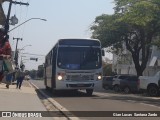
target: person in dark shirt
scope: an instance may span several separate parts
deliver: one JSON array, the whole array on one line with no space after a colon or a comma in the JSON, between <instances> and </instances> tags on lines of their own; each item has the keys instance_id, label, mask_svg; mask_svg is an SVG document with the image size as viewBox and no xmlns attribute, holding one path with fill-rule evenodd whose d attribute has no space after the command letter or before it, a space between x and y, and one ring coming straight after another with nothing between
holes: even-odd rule
<instances>
[{"instance_id":1,"label":"person in dark shirt","mask_svg":"<svg viewBox=\"0 0 160 120\"><path fill-rule=\"evenodd\" d=\"M17 83L17 87L15 87L21 89L21 86L25 76L24 70L24 66L21 66L21 69L18 70L16 74Z\"/></svg>"}]
</instances>

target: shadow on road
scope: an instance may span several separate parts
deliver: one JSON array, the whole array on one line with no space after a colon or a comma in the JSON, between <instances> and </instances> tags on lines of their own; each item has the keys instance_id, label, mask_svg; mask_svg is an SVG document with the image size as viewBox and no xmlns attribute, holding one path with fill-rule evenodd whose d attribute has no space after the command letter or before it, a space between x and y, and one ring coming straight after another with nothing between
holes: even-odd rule
<instances>
[{"instance_id":1,"label":"shadow on road","mask_svg":"<svg viewBox=\"0 0 160 120\"><path fill-rule=\"evenodd\" d=\"M141 103L153 105L158 106L160 106L160 101L159 97L154 98L154 100L151 96L150 98L147 94L125 94L122 92L117 93L112 90L103 90L103 89L99 92L102 93L103 93L107 95L108 96L101 96L97 95L96 97L93 92L93 96L86 96L88 95L84 92L78 91L57 91L56 93L52 93L51 90L47 90L43 87L44 88L38 88L40 89L36 90L39 94L39 98L45 99L47 98L44 98L41 94L40 96L39 90L46 94L47 95L49 96L47 97L54 98L58 98L63 97L65 98L70 97L79 98L84 97L92 99L107 100L107 99L110 100L118 100L123 102L134 103ZM97 90L96 92L98 92Z\"/></svg>"},{"instance_id":2,"label":"shadow on road","mask_svg":"<svg viewBox=\"0 0 160 120\"><path fill-rule=\"evenodd\" d=\"M51 90L41 89L37 89L36 92L38 93L40 91L44 92L47 96L48 94L48 97L56 98L63 97L99 97L95 95L89 96L84 92L79 91L67 90L68 91L64 90L59 90L53 93Z\"/></svg>"},{"instance_id":3,"label":"shadow on road","mask_svg":"<svg viewBox=\"0 0 160 120\"><path fill-rule=\"evenodd\" d=\"M120 96L119 94L119 96L113 95L108 95L110 96L100 97L95 97L91 99L100 99L105 100L103 99L110 100L118 100L124 102L140 103L141 103L153 105L160 106L160 99L155 99L144 97L140 97L136 96L138 97L132 96L127 96L129 95L124 96Z\"/></svg>"}]
</instances>

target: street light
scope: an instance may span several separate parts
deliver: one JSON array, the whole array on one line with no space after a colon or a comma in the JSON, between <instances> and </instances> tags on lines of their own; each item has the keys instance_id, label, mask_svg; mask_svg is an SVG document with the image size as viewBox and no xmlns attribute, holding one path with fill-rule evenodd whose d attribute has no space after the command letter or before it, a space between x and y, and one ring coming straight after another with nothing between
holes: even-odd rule
<instances>
[{"instance_id":1,"label":"street light","mask_svg":"<svg viewBox=\"0 0 160 120\"><path fill-rule=\"evenodd\" d=\"M38 19L44 21L48 21L46 19L38 18L31 18L29 19L15 27L8 31L9 32L13 30L27 22L33 19Z\"/></svg>"}]
</instances>

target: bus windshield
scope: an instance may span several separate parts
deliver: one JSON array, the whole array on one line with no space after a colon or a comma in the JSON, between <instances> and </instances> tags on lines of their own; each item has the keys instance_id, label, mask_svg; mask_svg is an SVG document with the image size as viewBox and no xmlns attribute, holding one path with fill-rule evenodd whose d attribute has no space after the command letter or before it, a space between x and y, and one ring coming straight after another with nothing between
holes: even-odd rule
<instances>
[{"instance_id":1,"label":"bus windshield","mask_svg":"<svg viewBox=\"0 0 160 120\"><path fill-rule=\"evenodd\" d=\"M101 67L102 62L101 61L102 57L101 59L101 50L100 48L86 47L59 47L58 54L58 61L57 63L58 67L64 69L79 70L96 69Z\"/></svg>"}]
</instances>

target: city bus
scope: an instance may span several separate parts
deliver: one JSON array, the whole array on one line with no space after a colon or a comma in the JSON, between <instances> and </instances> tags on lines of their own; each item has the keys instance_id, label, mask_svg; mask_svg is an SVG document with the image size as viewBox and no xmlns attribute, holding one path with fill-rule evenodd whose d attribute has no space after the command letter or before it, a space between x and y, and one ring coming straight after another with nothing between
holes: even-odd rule
<instances>
[{"instance_id":1,"label":"city bus","mask_svg":"<svg viewBox=\"0 0 160 120\"><path fill-rule=\"evenodd\" d=\"M44 72L45 76L45 80L44 82L46 89L51 89L52 91L61 90L86 90L87 95L92 95L96 83L102 79L102 54L104 54L104 50L103 53L101 49L101 44L99 40L95 39L60 39L49 52L46 56L45 59L45 68Z\"/></svg>"}]
</instances>

